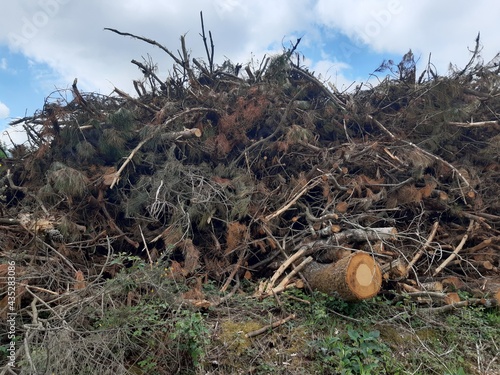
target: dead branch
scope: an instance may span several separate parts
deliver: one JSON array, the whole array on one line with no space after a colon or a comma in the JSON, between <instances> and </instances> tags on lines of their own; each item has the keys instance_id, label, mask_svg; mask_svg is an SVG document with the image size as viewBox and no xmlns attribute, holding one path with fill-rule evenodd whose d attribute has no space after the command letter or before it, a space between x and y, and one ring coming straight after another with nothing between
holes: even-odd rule
<instances>
[{"instance_id":1,"label":"dead branch","mask_svg":"<svg viewBox=\"0 0 500 375\"><path fill-rule=\"evenodd\" d=\"M459 77L466 73L467 71L472 65L477 58L478 58L481 47L480 40L480 33L479 31L475 40L475 47L473 51L471 51L472 55L469 61L466 65L463 70L458 73L457 76Z\"/></svg>"},{"instance_id":2,"label":"dead branch","mask_svg":"<svg viewBox=\"0 0 500 375\"><path fill-rule=\"evenodd\" d=\"M296 203L298 199L305 194L311 189L318 185L321 181L321 177L316 177L308 182L292 199L281 208L279 209L275 212L266 216L266 217L262 219L266 222L267 222L276 217L280 215L287 210Z\"/></svg>"},{"instance_id":3,"label":"dead branch","mask_svg":"<svg viewBox=\"0 0 500 375\"><path fill-rule=\"evenodd\" d=\"M191 81L191 84L194 84L196 82L198 82L195 77L194 73L191 68L190 65L190 60L185 43L185 37L183 34L180 38L181 42L182 53L183 59L183 63L182 65L185 70L186 71L188 76Z\"/></svg>"},{"instance_id":4,"label":"dead branch","mask_svg":"<svg viewBox=\"0 0 500 375\"><path fill-rule=\"evenodd\" d=\"M74 96L77 103L82 106L82 108L94 116L99 117L99 115L95 110L83 97L79 91L78 87L77 86L77 78L75 78L72 85L72 91Z\"/></svg>"},{"instance_id":5,"label":"dead branch","mask_svg":"<svg viewBox=\"0 0 500 375\"><path fill-rule=\"evenodd\" d=\"M431 232L428 237L425 243L415 255L406 268L405 272L404 273L405 277L407 277L409 273L409 272L424 253L430 245L434 238L436 233L439 226L439 222L435 222L432 227Z\"/></svg>"},{"instance_id":6,"label":"dead branch","mask_svg":"<svg viewBox=\"0 0 500 375\"><path fill-rule=\"evenodd\" d=\"M130 61L132 62L131 63L139 67L144 75L153 77L159 84L161 89L165 91L168 89L166 85L154 72L154 71L143 64L134 59ZM138 92L137 88L136 86L136 89Z\"/></svg>"},{"instance_id":7,"label":"dead branch","mask_svg":"<svg viewBox=\"0 0 500 375\"><path fill-rule=\"evenodd\" d=\"M292 278L296 275L308 264L313 261L313 257L307 257L296 267L288 274L286 275L278 285L271 290L271 294L275 295L276 294L280 293L285 289Z\"/></svg>"},{"instance_id":8,"label":"dead branch","mask_svg":"<svg viewBox=\"0 0 500 375\"><path fill-rule=\"evenodd\" d=\"M272 294L272 291L274 287L274 285L279 278L290 265L298 259L302 257L305 253L308 250L305 247L300 249L287 259L286 260L278 269L271 278L267 284L267 286L265 290L265 294Z\"/></svg>"},{"instance_id":9,"label":"dead branch","mask_svg":"<svg viewBox=\"0 0 500 375\"><path fill-rule=\"evenodd\" d=\"M329 98L342 110L345 111L345 107L346 105L345 101L338 93L333 93L326 88L324 84L319 81L316 77L310 73L296 66L292 66L292 71L299 74L307 80L315 85Z\"/></svg>"},{"instance_id":10,"label":"dead branch","mask_svg":"<svg viewBox=\"0 0 500 375\"><path fill-rule=\"evenodd\" d=\"M50 216L49 212L45 207L43 203L40 198L36 195L31 193L28 189L28 188L15 185L12 179L12 175L10 169L8 169L7 172L6 176L9 183L10 188L15 189L13 190L18 190L31 197L35 200L46 215L46 216Z\"/></svg>"},{"instance_id":11,"label":"dead branch","mask_svg":"<svg viewBox=\"0 0 500 375\"><path fill-rule=\"evenodd\" d=\"M468 128L483 127L492 126L496 128L499 124L499 121L494 120L492 121L472 122L448 122L448 124L453 125L460 126L458 127Z\"/></svg>"},{"instance_id":12,"label":"dead branch","mask_svg":"<svg viewBox=\"0 0 500 375\"><path fill-rule=\"evenodd\" d=\"M459 244L446 260L436 269L433 275L433 277L440 273L442 269L446 267L457 255L462 249L465 244L466 240L467 242L468 237L472 230L475 222L471 220L468 228L460 243Z\"/></svg>"},{"instance_id":13,"label":"dead branch","mask_svg":"<svg viewBox=\"0 0 500 375\"><path fill-rule=\"evenodd\" d=\"M133 240L124 233L118 226L107 210L104 202L100 202L100 205L101 209L108 221L108 224L111 228L122 236L123 236L125 240L135 248L139 248L139 244L138 242Z\"/></svg>"},{"instance_id":14,"label":"dead branch","mask_svg":"<svg viewBox=\"0 0 500 375\"><path fill-rule=\"evenodd\" d=\"M387 130L385 126L377 120L372 117L373 116L367 115L368 118L388 135L393 139L397 140L410 146L418 150L424 154L441 163L445 165L454 171L465 183L465 185L473 190L466 178L462 175L460 171L450 163L440 157L433 154L421 148L413 143L399 138L395 136L388 130ZM462 198L464 202L467 202L465 197L462 193Z\"/></svg>"},{"instance_id":15,"label":"dead branch","mask_svg":"<svg viewBox=\"0 0 500 375\"><path fill-rule=\"evenodd\" d=\"M423 308L418 309L415 311L419 314L440 313L448 312L456 309L469 306L476 305L482 305L488 307L498 306L498 302L494 299L472 298L467 300L458 302L451 304L437 307Z\"/></svg>"},{"instance_id":16,"label":"dead branch","mask_svg":"<svg viewBox=\"0 0 500 375\"><path fill-rule=\"evenodd\" d=\"M162 45L155 41L150 39L132 34L126 32L122 32L115 29L109 28L104 28L104 30L107 30L123 36L128 36L137 39L141 40L147 43L155 46L159 48L168 54L178 65L183 66L185 66L184 65L183 61L178 59L172 52Z\"/></svg>"},{"instance_id":17,"label":"dead branch","mask_svg":"<svg viewBox=\"0 0 500 375\"><path fill-rule=\"evenodd\" d=\"M227 279L224 285L221 287L220 292L225 292L233 280L240 269L245 259L247 252L247 251L246 247L241 250L240 254L236 263L233 267L233 269L231 273Z\"/></svg>"},{"instance_id":18,"label":"dead branch","mask_svg":"<svg viewBox=\"0 0 500 375\"><path fill-rule=\"evenodd\" d=\"M500 242L500 236L496 236L496 237L487 238L477 245L473 247L465 249L468 253L472 253L477 252L482 249L488 247L494 243L496 242Z\"/></svg>"},{"instance_id":19,"label":"dead branch","mask_svg":"<svg viewBox=\"0 0 500 375\"><path fill-rule=\"evenodd\" d=\"M156 113L159 109L153 107L145 104L142 102L134 98L133 98L126 93L119 89L115 87L114 90L117 94L125 98L131 102L139 106L140 107L145 109L149 111L149 112Z\"/></svg>"},{"instance_id":20,"label":"dead branch","mask_svg":"<svg viewBox=\"0 0 500 375\"><path fill-rule=\"evenodd\" d=\"M275 322L269 325L267 325L257 330L249 332L245 335L245 337L249 338L257 336L277 327L286 323L291 320L296 318L296 314L292 314L287 317L278 321Z\"/></svg>"},{"instance_id":21,"label":"dead branch","mask_svg":"<svg viewBox=\"0 0 500 375\"><path fill-rule=\"evenodd\" d=\"M202 30L202 34L201 34L205 48L209 64L209 71L210 71L209 75L210 77L212 73L213 75L214 67L213 63L214 53L214 45L211 33L209 30L210 44L211 44L210 48L210 52L207 44L207 39L205 33L203 14L201 10L200 12L201 26Z\"/></svg>"}]
</instances>

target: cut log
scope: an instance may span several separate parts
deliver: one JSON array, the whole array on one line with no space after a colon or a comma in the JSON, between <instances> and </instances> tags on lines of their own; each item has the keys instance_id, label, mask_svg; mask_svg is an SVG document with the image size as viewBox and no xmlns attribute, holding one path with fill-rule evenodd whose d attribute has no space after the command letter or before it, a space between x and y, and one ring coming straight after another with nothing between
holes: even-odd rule
<instances>
[{"instance_id":1,"label":"cut log","mask_svg":"<svg viewBox=\"0 0 500 375\"><path fill-rule=\"evenodd\" d=\"M347 301L356 301L370 298L374 296L379 292L382 281L381 271L379 266L369 254L358 252L340 260L336 263L324 264L313 262L306 266L303 272L304 276L310 284L311 288L334 296L337 296Z\"/></svg>"}]
</instances>

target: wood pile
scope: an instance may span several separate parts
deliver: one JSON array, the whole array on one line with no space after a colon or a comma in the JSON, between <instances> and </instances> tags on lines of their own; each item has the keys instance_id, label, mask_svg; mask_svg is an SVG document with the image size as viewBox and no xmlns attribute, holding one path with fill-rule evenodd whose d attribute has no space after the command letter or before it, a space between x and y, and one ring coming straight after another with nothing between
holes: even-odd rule
<instances>
[{"instance_id":1,"label":"wood pile","mask_svg":"<svg viewBox=\"0 0 500 375\"><path fill-rule=\"evenodd\" d=\"M142 257L151 267L168 265L169 277L194 288L187 300L205 309L218 302L206 300L198 285L208 280L217 282L222 292L238 290L242 279L255 283L255 298L266 298L293 286L323 291L352 302L382 294L395 301L403 293L430 309L444 309L474 303L490 306L500 303L500 122L500 82L498 57L488 63L479 63L477 51L465 69L451 71L448 76L437 76L430 64L417 78L411 50L400 64L384 63L376 73L383 77L377 87L366 86L342 93L303 67L296 51L298 42L283 53L246 66L226 61L221 67L213 64L213 44L206 43L208 64L189 56L182 37L179 57L154 40L110 29L161 48L175 61L169 77L158 77L154 63L133 61L144 77L133 82L137 92L133 96L117 88L110 96L80 92L76 79L71 88L52 93L41 110L17 122L29 136L29 144L12 146L0 172L0 253L3 263L14 260L18 271L17 305L27 311L34 300L49 304L65 303L61 297L113 276L122 265L112 261L117 253ZM6 318L8 299L5 292L0 297L1 317ZM460 290L472 294L470 301L460 301ZM3 281L8 268L0 268Z\"/></svg>"}]
</instances>

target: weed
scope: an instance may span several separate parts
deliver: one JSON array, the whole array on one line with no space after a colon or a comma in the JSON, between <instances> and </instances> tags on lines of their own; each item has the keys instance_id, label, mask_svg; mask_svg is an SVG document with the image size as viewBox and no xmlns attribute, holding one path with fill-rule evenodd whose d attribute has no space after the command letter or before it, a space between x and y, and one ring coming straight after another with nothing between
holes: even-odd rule
<instances>
[{"instance_id":1,"label":"weed","mask_svg":"<svg viewBox=\"0 0 500 375\"><path fill-rule=\"evenodd\" d=\"M187 354L194 367L198 367L205 353L205 349L209 343L209 331L204 322L204 319L200 313L187 310L182 310L176 318L174 326L174 331L170 334L170 338L177 343L180 352Z\"/></svg>"},{"instance_id":2,"label":"weed","mask_svg":"<svg viewBox=\"0 0 500 375\"><path fill-rule=\"evenodd\" d=\"M310 347L316 360L321 363L321 373L336 373L344 375L357 374L383 374L387 373L386 369L392 362L390 349L383 343L379 341L380 331L361 331L349 328L346 335L333 336L329 336L311 343Z\"/></svg>"}]
</instances>

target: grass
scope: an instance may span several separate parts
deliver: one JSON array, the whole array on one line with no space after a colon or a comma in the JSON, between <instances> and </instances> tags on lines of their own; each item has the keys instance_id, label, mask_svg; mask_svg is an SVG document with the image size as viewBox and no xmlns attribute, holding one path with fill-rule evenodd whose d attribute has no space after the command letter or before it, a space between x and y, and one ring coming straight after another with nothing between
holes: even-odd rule
<instances>
[{"instance_id":1,"label":"grass","mask_svg":"<svg viewBox=\"0 0 500 375\"><path fill-rule=\"evenodd\" d=\"M194 308L180 296L187 291L186 284L168 278L161 263L152 268L137 258L127 258L129 265L113 278L92 290L94 297L73 311L68 307L66 311L66 325L51 323L50 335L41 331L26 342L32 356L17 363L27 371L35 367L39 372L84 374L88 373L145 374L345 374L495 374L500 372L499 344L500 330L500 315L498 309L479 307L462 308L443 315L420 314L418 307L407 302L396 304L381 297L357 303L347 303L319 293L309 294L301 290L289 290L277 296L260 301L250 297L256 285L244 280L239 293L218 306L200 309ZM249 338L245 335L293 313L297 318L255 337ZM203 284L201 292L208 301L219 301L219 287L214 281ZM50 314L44 314L45 322L51 319Z\"/></svg>"}]
</instances>

